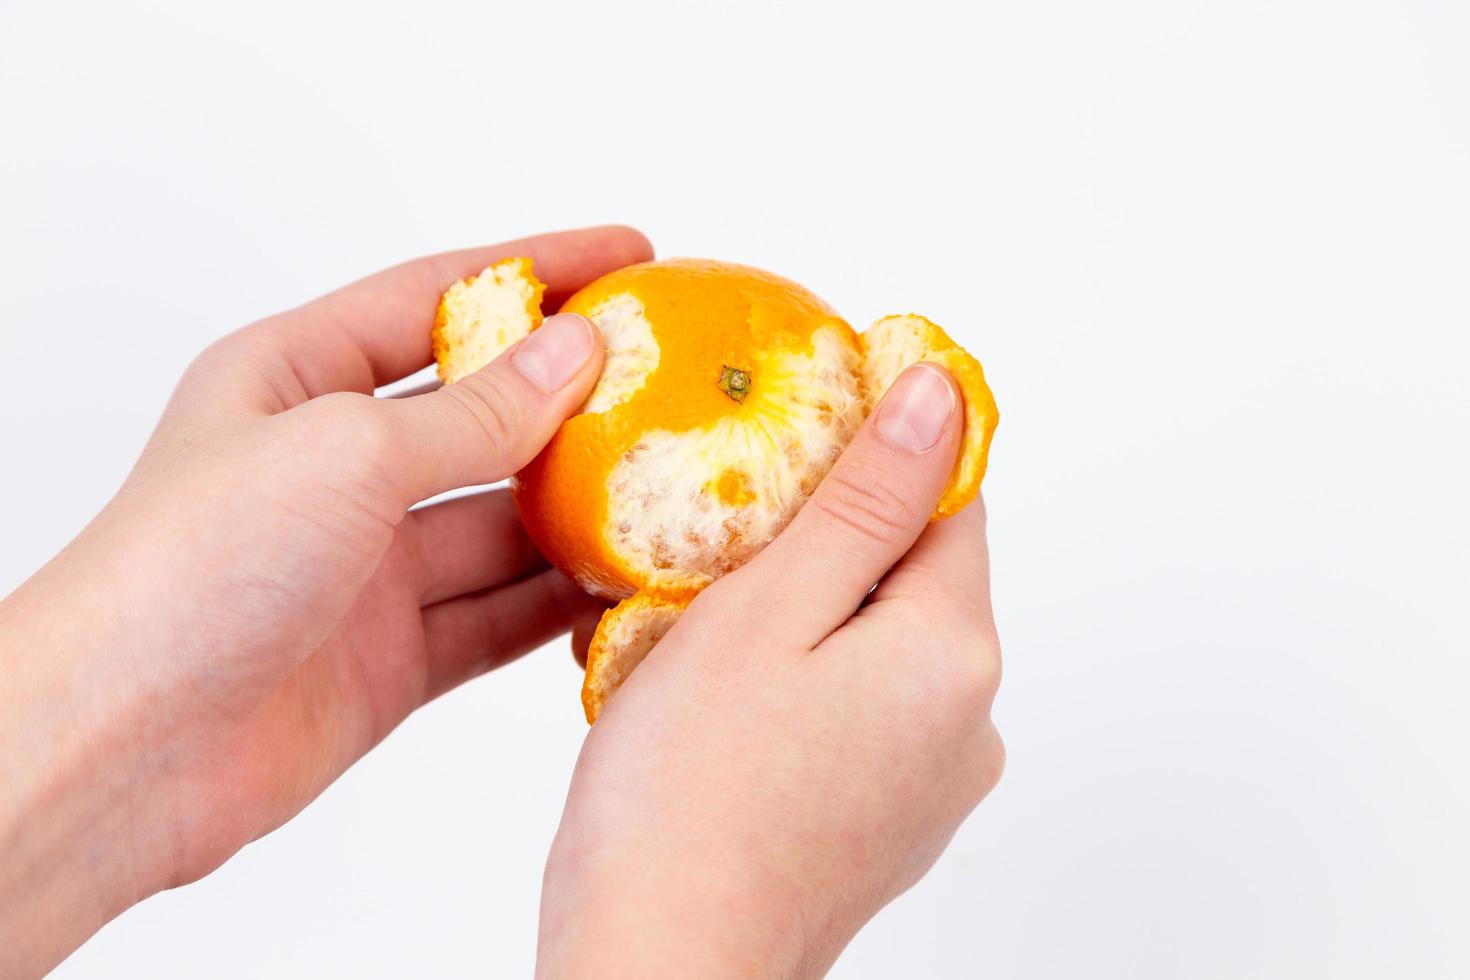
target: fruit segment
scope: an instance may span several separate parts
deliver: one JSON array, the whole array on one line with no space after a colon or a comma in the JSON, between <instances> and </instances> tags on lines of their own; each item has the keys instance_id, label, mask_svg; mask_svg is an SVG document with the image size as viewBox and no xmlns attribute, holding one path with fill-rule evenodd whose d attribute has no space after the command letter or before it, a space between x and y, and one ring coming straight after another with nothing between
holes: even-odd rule
<instances>
[{"instance_id":1,"label":"fruit segment","mask_svg":"<svg viewBox=\"0 0 1470 980\"><path fill-rule=\"evenodd\" d=\"M673 626L688 605L687 601L671 600L640 592L618 604L604 614L589 646L582 695L584 710L589 724L594 722L609 697Z\"/></svg>"},{"instance_id":2,"label":"fruit segment","mask_svg":"<svg viewBox=\"0 0 1470 980\"><path fill-rule=\"evenodd\" d=\"M931 522L953 515L975 498L986 470L988 451L998 420L998 411L979 362L949 337L943 329L922 316L911 314L883 317L858 337L863 352L861 379L866 408L869 413L904 369L923 360L944 366L958 384L964 401L965 422L960 451L954 470L931 517Z\"/></svg>"}]
</instances>

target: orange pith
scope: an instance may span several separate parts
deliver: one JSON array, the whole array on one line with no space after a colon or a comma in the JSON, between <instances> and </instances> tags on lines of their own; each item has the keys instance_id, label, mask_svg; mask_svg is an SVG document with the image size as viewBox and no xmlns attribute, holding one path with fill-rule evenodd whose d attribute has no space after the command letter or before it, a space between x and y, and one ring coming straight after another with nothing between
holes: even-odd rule
<instances>
[{"instance_id":1,"label":"orange pith","mask_svg":"<svg viewBox=\"0 0 1470 980\"><path fill-rule=\"evenodd\" d=\"M445 291L438 306L431 336L431 347L441 381L451 383L479 368L490 357L521 338L542 322L541 303L546 287L533 275L531 259L512 256L494 263L478 275L465 278Z\"/></svg>"}]
</instances>

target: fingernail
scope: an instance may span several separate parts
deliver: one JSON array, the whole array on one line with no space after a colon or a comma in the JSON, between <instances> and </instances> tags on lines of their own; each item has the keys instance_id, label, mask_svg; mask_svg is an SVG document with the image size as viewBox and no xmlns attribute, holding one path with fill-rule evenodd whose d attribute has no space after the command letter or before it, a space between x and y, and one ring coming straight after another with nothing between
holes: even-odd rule
<instances>
[{"instance_id":1,"label":"fingernail","mask_svg":"<svg viewBox=\"0 0 1470 980\"><path fill-rule=\"evenodd\" d=\"M574 313L560 313L545 319L539 328L533 331L512 356L511 363L518 372L545 393L550 394L560 389L576 375L587 360L593 348L592 325L586 318Z\"/></svg>"},{"instance_id":2,"label":"fingernail","mask_svg":"<svg viewBox=\"0 0 1470 980\"><path fill-rule=\"evenodd\" d=\"M947 421L955 409L954 392L937 366L920 362L904 371L883 397L877 411L876 430L882 440L895 447L909 452L920 453L932 449L941 438Z\"/></svg>"}]
</instances>

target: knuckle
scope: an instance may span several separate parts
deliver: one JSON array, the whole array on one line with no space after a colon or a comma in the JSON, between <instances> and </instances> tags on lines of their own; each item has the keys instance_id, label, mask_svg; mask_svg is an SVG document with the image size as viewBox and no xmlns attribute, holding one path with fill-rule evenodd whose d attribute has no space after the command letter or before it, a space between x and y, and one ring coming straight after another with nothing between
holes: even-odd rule
<instances>
[{"instance_id":1,"label":"knuckle","mask_svg":"<svg viewBox=\"0 0 1470 980\"><path fill-rule=\"evenodd\" d=\"M184 371L180 384L181 389L196 388L202 392L211 390L218 380L232 375L249 377L253 390L258 393L273 414L305 403L311 396L302 378L294 368L280 338L281 331L274 318L268 318L228 334L214 341L197 354Z\"/></svg>"},{"instance_id":2,"label":"knuckle","mask_svg":"<svg viewBox=\"0 0 1470 980\"><path fill-rule=\"evenodd\" d=\"M521 425L522 412L518 402L506 388L480 372L441 389L447 398L467 412L492 446L502 447L510 444Z\"/></svg>"},{"instance_id":3,"label":"knuckle","mask_svg":"<svg viewBox=\"0 0 1470 980\"><path fill-rule=\"evenodd\" d=\"M987 720L982 724L975 726L972 737L966 740L964 746L959 752L954 769L956 775L962 809L967 813L975 808L1001 780L1006 764L1006 751L1004 743L994 724Z\"/></svg>"},{"instance_id":4,"label":"knuckle","mask_svg":"<svg viewBox=\"0 0 1470 980\"><path fill-rule=\"evenodd\" d=\"M810 502L828 520L851 534L882 544L889 544L912 529L917 520L917 507L885 483L882 475L869 468L841 467L830 472Z\"/></svg>"},{"instance_id":5,"label":"knuckle","mask_svg":"<svg viewBox=\"0 0 1470 980\"><path fill-rule=\"evenodd\" d=\"M992 705L1000 684L999 661L971 642L946 644L944 649L930 651L931 656L927 658L930 665L925 686L933 696L933 702L941 707L943 720L967 728L981 721L988 723Z\"/></svg>"},{"instance_id":6,"label":"knuckle","mask_svg":"<svg viewBox=\"0 0 1470 980\"><path fill-rule=\"evenodd\" d=\"M243 365L258 372L269 365L268 350L251 331L255 328L244 328L214 340L194 357L185 369L183 377L186 381L199 379L206 382L216 375L235 367Z\"/></svg>"},{"instance_id":7,"label":"knuckle","mask_svg":"<svg viewBox=\"0 0 1470 980\"><path fill-rule=\"evenodd\" d=\"M978 804L999 782L1006 767L1007 753L1004 741L999 732L993 724L987 724L982 731L975 764L972 768L972 784L975 792L974 805Z\"/></svg>"},{"instance_id":8,"label":"knuckle","mask_svg":"<svg viewBox=\"0 0 1470 980\"><path fill-rule=\"evenodd\" d=\"M320 395L309 403L313 408L315 418L325 425L336 426L360 426L368 424L365 417L371 413L372 401L370 397L357 392L340 391Z\"/></svg>"},{"instance_id":9,"label":"knuckle","mask_svg":"<svg viewBox=\"0 0 1470 980\"><path fill-rule=\"evenodd\" d=\"M396 504L384 510L381 502L395 500L399 493L400 454L404 444L395 421L371 396L355 392L334 392L316 397L266 422L258 444L270 459L288 458L300 464L288 467L290 486L316 500L327 494L337 503L351 508L347 515L360 511L381 522L396 523Z\"/></svg>"},{"instance_id":10,"label":"knuckle","mask_svg":"<svg viewBox=\"0 0 1470 980\"><path fill-rule=\"evenodd\" d=\"M396 441L391 418L380 410L371 396L355 392L335 392L319 396L311 401L313 423L310 430L316 440L345 453L350 458L367 463L380 462L391 458Z\"/></svg>"},{"instance_id":11,"label":"knuckle","mask_svg":"<svg viewBox=\"0 0 1470 980\"><path fill-rule=\"evenodd\" d=\"M978 601L962 590L952 589L946 606L955 618L955 631L958 641L966 646L979 649L984 655L998 660L999 644L996 628L992 613L986 604Z\"/></svg>"},{"instance_id":12,"label":"knuckle","mask_svg":"<svg viewBox=\"0 0 1470 980\"><path fill-rule=\"evenodd\" d=\"M988 754L990 759L993 782L998 782L1004 772L1008 757L1004 739L993 724L989 728L989 750Z\"/></svg>"},{"instance_id":13,"label":"knuckle","mask_svg":"<svg viewBox=\"0 0 1470 980\"><path fill-rule=\"evenodd\" d=\"M897 596L889 595L870 600L876 605L880 604L884 616L889 619L900 635L931 637L936 636L935 623L936 611L931 603L916 597L905 595Z\"/></svg>"},{"instance_id":14,"label":"knuckle","mask_svg":"<svg viewBox=\"0 0 1470 980\"><path fill-rule=\"evenodd\" d=\"M220 364L226 364L240 360L244 356L250 354L252 346L239 330L219 338L209 344L194 357L186 369L185 374L190 375L209 372Z\"/></svg>"},{"instance_id":15,"label":"knuckle","mask_svg":"<svg viewBox=\"0 0 1470 980\"><path fill-rule=\"evenodd\" d=\"M963 664L956 680L957 696L967 709L981 709L987 718L1000 682L1000 672L998 662L989 657L979 655L973 650L964 650L957 659Z\"/></svg>"},{"instance_id":16,"label":"knuckle","mask_svg":"<svg viewBox=\"0 0 1470 980\"><path fill-rule=\"evenodd\" d=\"M1000 662L972 641L955 642L952 637L935 631L932 621L927 624L919 620L887 619L883 630L898 647L894 659L902 668L896 673L902 680L893 684L889 690L899 701L903 711L935 739L949 744L964 743L990 723L991 710L1000 682Z\"/></svg>"},{"instance_id":17,"label":"knuckle","mask_svg":"<svg viewBox=\"0 0 1470 980\"><path fill-rule=\"evenodd\" d=\"M283 343L283 328L278 315L260 320L219 337L201 351L191 366L211 366L217 363L229 364L243 362L256 364L278 358L282 351Z\"/></svg>"}]
</instances>

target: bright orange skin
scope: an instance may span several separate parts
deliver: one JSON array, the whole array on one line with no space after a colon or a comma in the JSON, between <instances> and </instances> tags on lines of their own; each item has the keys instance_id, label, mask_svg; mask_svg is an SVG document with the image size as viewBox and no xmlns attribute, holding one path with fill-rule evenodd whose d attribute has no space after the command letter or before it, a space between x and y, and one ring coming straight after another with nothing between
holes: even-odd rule
<instances>
[{"instance_id":1,"label":"bright orange skin","mask_svg":"<svg viewBox=\"0 0 1470 980\"><path fill-rule=\"evenodd\" d=\"M590 591L614 600L627 597L648 584L610 550L602 533L608 518L607 479L614 466L647 430L662 429L678 432L712 425L725 415L742 411L742 406L717 385L725 366L752 371L752 389L763 381L755 369L759 353L778 347L810 352L812 331L824 325L836 328L857 348L856 334L826 303L796 283L758 269L708 260L674 259L645 263L618 270L584 287L564 304L561 310L587 315L613 294L630 293L641 302L661 353L658 366L629 400L601 413L578 414L565 422L542 453L517 476L514 496L523 523L539 550L552 562ZM740 497L744 489L736 481L722 481L716 490L727 499ZM671 599L694 590L664 590Z\"/></svg>"}]
</instances>

